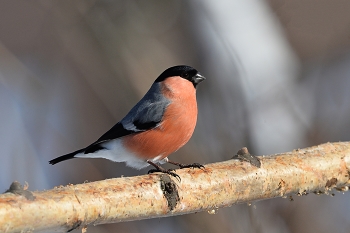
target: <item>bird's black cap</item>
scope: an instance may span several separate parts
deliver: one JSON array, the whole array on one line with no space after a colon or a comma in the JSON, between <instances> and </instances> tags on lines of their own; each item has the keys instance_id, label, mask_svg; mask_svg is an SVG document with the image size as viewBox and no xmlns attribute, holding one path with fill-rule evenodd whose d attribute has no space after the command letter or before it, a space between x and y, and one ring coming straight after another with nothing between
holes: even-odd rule
<instances>
[{"instance_id":1,"label":"bird's black cap","mask_svg":"<svg viewBox=\"0 0 350 233\"><path fill-rule=\"evenodd\" d=\"M206 78L199 74L199 72L195 69L189 66L181 65L177 66L171 67L164 71L155 81L156 82L161 82L165 80L166 78L170 77L179 76L193 83L194 87L196 87L198 83L199 83L204 80Z\"/></svg>"}]
</instances>

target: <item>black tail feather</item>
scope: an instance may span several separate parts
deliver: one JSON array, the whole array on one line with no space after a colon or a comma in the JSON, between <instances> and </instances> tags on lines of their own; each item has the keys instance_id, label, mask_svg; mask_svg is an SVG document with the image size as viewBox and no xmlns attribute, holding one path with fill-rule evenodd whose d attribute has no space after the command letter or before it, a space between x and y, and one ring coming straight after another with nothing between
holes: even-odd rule
<instances>
[{"instance_id":1,"label":"black tail feather","mask_svg":"<svg viewBox=\"0 0 350 233\"><path fill-rule=\"evenodd\" d=\"M60 162L74 158L75 155L79 153L84 152L85 148L83 149L81 149L71 153L61 156L49 161L49 164L53 165Z\"/></svg>"}]
</instances>

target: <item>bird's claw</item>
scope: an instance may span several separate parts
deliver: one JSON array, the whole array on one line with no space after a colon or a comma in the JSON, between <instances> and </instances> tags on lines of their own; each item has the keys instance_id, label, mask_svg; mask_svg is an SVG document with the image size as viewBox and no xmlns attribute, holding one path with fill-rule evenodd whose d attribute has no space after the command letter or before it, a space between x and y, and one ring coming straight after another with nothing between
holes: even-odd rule
<instances>
[{"instance_id":1,"label":"bird's claw","mask_svg":"<svg viewBox=\"0 0 350 233\"><path fill-rule=\"evenodd\" d=\"M205 168L204 166L198 163L193 163L191 164L181 164L177 165L181 168L179 169L188 168L198 168L200 169Z\"/></svg>"},{"instance_id":2,"label":"bird's claw","mask_svg":"<svg viewBox=\"0 0 350 233\"><path fill-rule=\"evenodd\" d=\"M179 167L180 169L187 168L197 168L201 169L205 168L204 166L198 163L186 164L179 163L172 161L168 160L168 164L169 163Z\"/></svg>"},{"instance_id":3,"label":"bird's claw","mask_svg":"<svg viewBox=\"0 0 350 233\"><path fill-rule=\"evenodd\" d=\"M155 173L155 172L159 172L167 174L174 177L181 182L181 179L179 175L177 175L174 171L173 173L174 169L152 169L148 171L148 174Z\"/></svg>"}]
</instances>

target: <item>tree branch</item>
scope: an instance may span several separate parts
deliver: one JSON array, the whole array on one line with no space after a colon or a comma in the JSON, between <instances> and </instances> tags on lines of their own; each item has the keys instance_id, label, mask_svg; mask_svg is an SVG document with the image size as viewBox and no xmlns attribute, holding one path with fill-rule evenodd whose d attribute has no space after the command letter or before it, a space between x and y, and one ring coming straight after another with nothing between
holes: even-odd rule
<instances>
[{"instance_id":1,"label":"tree branch","mask_svg":"<svg viewBox=\"0 0 350 233\"><path fill-rule=\"evenodd\" d=\"M246 162L232 160L206 165L204 169L184 169L175 171L181 178L181 182L170 176L157 173L134 177L125 177L75 185L57 187L51 190L31 192L22 188L18 183L13 183L8 191L0 196L0 232L18 232L52 230L69 231L90 224L94 225L150 218L171 216L215 209L230 206L234 204L297 194L301 195L313 192L317 194L328 193L334 188L340 191L347 191L349 183L350 151L350 142L341 142L339 143L328 143L313 147L295 150L291 152L269 156L261 156L261 167L257 168Z\"/></svg>"}]
</instances>

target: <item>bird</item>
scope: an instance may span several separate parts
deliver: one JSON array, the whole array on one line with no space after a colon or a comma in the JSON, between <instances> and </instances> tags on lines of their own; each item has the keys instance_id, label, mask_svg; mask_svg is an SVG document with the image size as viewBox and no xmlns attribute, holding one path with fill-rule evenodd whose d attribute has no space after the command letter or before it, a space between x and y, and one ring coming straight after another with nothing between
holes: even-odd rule
<instances>
[{"instance_id":1,"label":"bird","mask_svg":"<svg viewBox=\"0 0 350 233\"><path fill-rule=\"evenodd\" d=\"M53 165L63 161L75 158L104 158L116 162L125 162L126 166L138 169L144 168L151 165L155 168L148 171L148 173L159 172L166 173L172 176L179 178L173 169L166 169L160 166L160 164L169 163L177 166L180 168L205 168L200 163L185 164L174 162L168 159L168 156L176 151L186 144L190 139L194 131L196 124L198 111L197 106L196 93L197 85L206 79L194 68L184 65L179 65L168 68L158 76L148 91L140 101L127 113L125 117L99 138L95 142L84 148L58 157L48 162Z\"/></svg>"}]
</instances>

